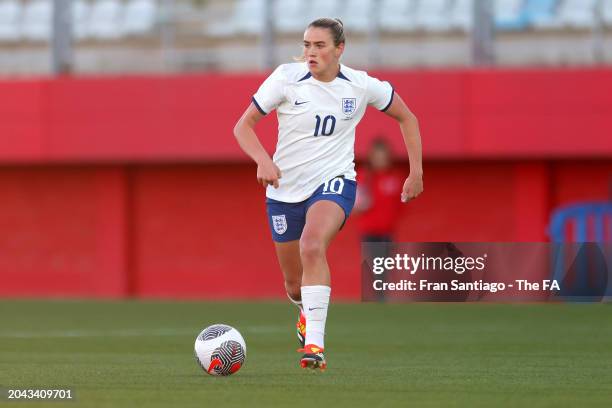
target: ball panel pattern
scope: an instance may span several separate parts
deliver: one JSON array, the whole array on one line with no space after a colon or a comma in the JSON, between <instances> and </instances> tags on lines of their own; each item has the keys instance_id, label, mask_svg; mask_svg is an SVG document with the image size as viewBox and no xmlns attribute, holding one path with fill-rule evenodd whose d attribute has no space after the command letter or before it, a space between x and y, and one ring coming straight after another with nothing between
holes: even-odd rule
<instances>
[{"instance_id":1,"label":"ball panel pattern","mask_svg":"<svg viewBox=\"0 0 612 408\"><path fill-rule=\"evenodd\" d=\"M245 353L242 346L239 342L233 340L229 340L224 342L214 350L211 356L211 365L208 371L211 374L221 375L224 376L229 375L238 370L244 362L245 358Z\"/></svg>"},{"instance_id":2,"label":"ball panel pattern","mask_svg":"<svg viewBox=\"0 0 612 408\"><path fill-rule=\"evenodd\" d=\"M221 324L217 324L209 327L203 331L200 335L200 340L205 341L210 340L218 337L231 330L232 330L232 327L225 325Z\"/></svg>"}]
</instances>

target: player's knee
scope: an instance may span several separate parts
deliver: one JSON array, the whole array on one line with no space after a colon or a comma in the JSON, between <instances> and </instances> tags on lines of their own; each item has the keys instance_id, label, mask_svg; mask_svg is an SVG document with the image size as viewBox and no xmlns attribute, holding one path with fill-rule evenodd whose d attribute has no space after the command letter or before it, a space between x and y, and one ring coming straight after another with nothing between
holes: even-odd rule
<instances>
[{"instance_id":1,"label":"player's knee","mask_svg":"<svg viewBox=\"0 0 612 408\"><path fill-rule=\"evenodd\" d=\"M303 237L300 241L300 256L303 262L307 263L317 261L324 257L325 253L325 249L323 244L320 240L309 238L305 238Z\"/></svg>"},{"instance_id":2,"label":"player's knee","mask_svg":"<svg viewBox=\"0 0 612 408\"><path fill-rule=\"evenodd\" d=\"M301 282L296 280L292 280L288 281L286 279L285 284L286 291L289 297L295 301L300 301L301 299Z\"/></svg>"}]
</instances>

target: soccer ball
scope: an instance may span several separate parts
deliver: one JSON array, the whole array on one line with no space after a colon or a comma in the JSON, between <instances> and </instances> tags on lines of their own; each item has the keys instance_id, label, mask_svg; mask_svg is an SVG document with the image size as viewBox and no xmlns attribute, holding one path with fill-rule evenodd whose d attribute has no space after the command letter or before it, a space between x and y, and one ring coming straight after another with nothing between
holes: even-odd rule
<instances>
[{"instance_id":1,"label":"soccer ball","mask_svg":"<svg viewBox=\"0 0 612 408\"><path fill-rule=\"evenodd\" d=\"M223 324L215 324L204 329L197 337L195 341L195 358L200 367L208 374L216 376L228 376L238 371L244 363L246 356L246 345L244 340L240 333L233 327Z\"/></svg>"}]
</instances>

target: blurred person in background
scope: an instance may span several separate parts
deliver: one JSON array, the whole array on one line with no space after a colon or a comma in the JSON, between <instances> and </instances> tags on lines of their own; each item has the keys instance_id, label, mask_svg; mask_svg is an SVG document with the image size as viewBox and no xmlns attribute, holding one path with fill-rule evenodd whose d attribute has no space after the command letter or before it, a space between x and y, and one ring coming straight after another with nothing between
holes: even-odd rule
<instances>
[{"instance_id":1,"label":"blurred person in background","mask_svg":"<svg viewBox=\"0 0 612 408\"><path fill-rule=\"evenodd\" d=\"M370 145L367 164L359 168L357 180L358 184L355 206L355 211L359 212L358 224L362 242L392 242L395 228L402 207L400 201L396 199L401 194L404 181L403 173L393 166L393 159L390 145L384 137L379 136Z\"/></svg>"},{"instance_id":2,"label":"blurred person in background","mask_svg":"<svg viewBox=\"0 0 612 408\"><path fill-rule=\"evenodd\" d=\"M386 139L382 136L378 136L371 143L368 151L367 162L358 169L358 185L354 210L358 215L358 227L362 244L362 255L367 260L365 264L370 264L374 258L392 256L393 250L390 245L384 245L392 242L402 206L397 197L401 194L404 180L403 173L394 166L391 147ZM375 299L379 301L385 301L385 291L375 291L372 286L370 268L368 267L362 273L362 299ZM384 282L388 280L387 274L382 274L376 278Z\"/></svg>"},{"instance_id":3,"label":"blurred person in background","mask_svg":"<svg viewBox=\"0 0 612 408\"><path fill-rule=\"evenodd\" d=\"M418 196L423 191L421 142L417 120L390 84L369 76L366 72L354 70L340 63L345 44L344 28L340 19L322 18L310 23L304 34L301 62L280 65L264 82L252 98L252 102L234 127L234 134L240 146L257 164L257 181L266 188L268 220L289 299L300 308L297 334L302 346L300 364L302 368L325 369L327 364L323 353L326 320L331 290L331 277L325 253L332 240L344 224L354 205L356 190L356 173L354 167L354 144L356 127L370 105L386 113L397 121L406 144L410 161L410 173L403 185L401 200L407 201ZM262 146L254 130L257 121L276 108L278 119L278 140L273 160Z\"/></svg>"}]
</instances>

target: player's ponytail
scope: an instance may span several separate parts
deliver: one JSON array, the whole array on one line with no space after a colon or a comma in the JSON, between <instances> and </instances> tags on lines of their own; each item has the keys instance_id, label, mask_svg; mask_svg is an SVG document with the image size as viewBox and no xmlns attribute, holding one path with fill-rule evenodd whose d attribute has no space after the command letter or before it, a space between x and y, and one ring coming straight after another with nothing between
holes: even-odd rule
<instances>
[{"instance_id":1,"label":"player's ponytail","mask_svg":"<svg viewBox=\"0 0 612 408\"><path fill-rule=\"evenodd\" d=\"M308 28L312 27L325 28L329 29L331 31L335 46L339 46L341 43L345 43L345 39L343 23L339 18L320 18L315 20L308 25Z\"/></svg>"}]
</instances>

